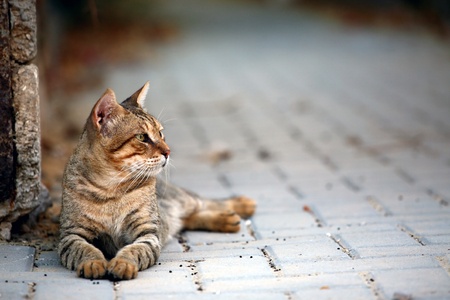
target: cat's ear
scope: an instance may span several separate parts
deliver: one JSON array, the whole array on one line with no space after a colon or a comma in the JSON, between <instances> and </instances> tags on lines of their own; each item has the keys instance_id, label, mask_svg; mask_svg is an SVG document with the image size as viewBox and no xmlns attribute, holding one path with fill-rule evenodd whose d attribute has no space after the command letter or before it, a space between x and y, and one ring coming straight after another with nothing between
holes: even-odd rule
<instances>
[{"instance_id":1,"label":"cat's ear","mask_svg":"<svg viewBox=\"0 0 450 300\"><path fill-rule=\"evenodd\" d=\"M137 107L144 108L145 102L145 98L146 98L149 87L149 82L147 81L144 85L131 96L124 101L123 100L122 105L129 105Z\"/></svg>"},{"instance_id":2,"label":"cat's ear","mask_svg":"<svg viewBox=\"0 0 450 300\"><path fill-rule=\"evenodd\" d=\"M92 111L91 116L93 122L99 130L109 121L113 113L119 105L116 100L115 94L112 90L108 88L95 105Z\"/></svg>"}]
</instances>

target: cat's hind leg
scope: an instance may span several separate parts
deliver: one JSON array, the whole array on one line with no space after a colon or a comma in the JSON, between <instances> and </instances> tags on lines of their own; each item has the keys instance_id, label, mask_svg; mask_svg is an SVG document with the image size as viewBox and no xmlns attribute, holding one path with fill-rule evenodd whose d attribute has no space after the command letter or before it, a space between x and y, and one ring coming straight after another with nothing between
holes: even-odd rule
<instances>
[{"instance_id":1,"label":"cat's hind leg","mask_svg":"<svg viewBox=\"0 0 450 300\"><path fill-rule=\"evenodd\" d=\"M248 218L254 214L256 207L256 202L249 198L243 196L239 196L220 201L218 200L211 200L201 199L201 207L185 218L183 220L184 228L190 230L205 230L223 232L238 232L240 229L240 222L241 218Z\"/></svg>"},{"instance_id":2,"label":"cat's hind leg","mask_svg":"<svg viewBox=\"0 0 450 300\"><path fill-rule=\"evenodd\" d=\"M223 232L238 232L240 229L240 222L241 218L248 218L253 215L256 209L256 202L248 197L240 196L230 198L222 200L215 200L207 199L187 190L168 183L158 179L156 185L158 201L160 210L167 219L170 235L176 235L181 229L196 230L205 230Z\"/></svg>"},{"instance_id":3,"label":"cat's hind leg","mask_svg":"<svg viewBox=\"0 0 450 300\"><path fill-rule=\"evenodd\" d=\"M224 201L228 209L230 209L234 211L241 217L246 219L247 218L251 217L254 213L256 209L256 201L250 198L243 196L237 196L228 199Z\"/></svg>"}]
</instances>

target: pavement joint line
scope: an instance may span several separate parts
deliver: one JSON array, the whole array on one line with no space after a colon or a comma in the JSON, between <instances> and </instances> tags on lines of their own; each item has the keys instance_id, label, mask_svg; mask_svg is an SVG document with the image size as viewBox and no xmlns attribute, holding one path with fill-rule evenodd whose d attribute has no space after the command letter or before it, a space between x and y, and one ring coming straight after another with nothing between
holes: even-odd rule
<instances>
[{"instance_id":1,"label":"pavement joint line","mask_svg":"<svg viewBox=\"0 0 450 300\"><path fill-rule=\"evenodd\" d=\"M197 291L201 292L204 290L202 282L200 273L198 267L198 263L204 261L202 260L189 260L185 262L189 263L190 264L186 266L191 269L192 272L190 274L193 282L196 287Z\"/></svg>"},{"instance_id":2,"label":"pavement joint line","mask_svg":"<svg viewBox=\"0 0 450 300\"><path fill-rule=\"evenodd\" d=\"M350 257L348 258L355 259L360 258L359 254L353 249L346 245L345 244L341 239L339 235L334 235L331 233L326 233L326 236L330 238L333 241L339 246L338 249L339 250Z\"/></svg>"},{"instance_id":3,"label":"pavement joint line","mask_svg":"<svg viewBox=\"0 0 450 300\"><path fill-rule=\"evenodd\" d=\"M181 233L176 237L178 242L181 246L183 250L183 252L189 252L191 247L189 246L188 241L184 234L182 233Z\"/></svg>"},{"instance_id":4,"label":"pavement joint line","mask_svg":"<svg viewBox=\"0 0 450 300\"><path fill-rule=\"evenodd\" d=\"M112 282L113 286L114 300L116 300L121 299L121 287L120 282L116 281Z\"/></svg>"},{"instance_id":5,"label":"pavement joint line","mask_svg":"<svg viewBox=\"0 0 450 300\"><path fill-rule=\"evenodd\" d=\"M293 125L288 125L287 130L288 133L292 140L297 141L301 140L301 139L303 136L303 134L301 130Z\"/></svg>"},{"instance_id":6,"label":"pavement joint line","mask_svg":"<svg viewBox=\"0 0 450 300\"><path fill-rule=\"evenodd\" d=\"M28 292L26 296L25 295L25 299L33 299L34 297L35 291L36 293L36 288L37 284L34 282L28 282Z\"/></svg>"},{"instance_id":7,"label":"pavement joint line","mask_svg":"<svg viewBox=\"0 0 450 300\"><path fill-rule=\"evenodd\" d=\"M398 167L396 168L395 169L395 173L407 183L411 184L412 185L416 183L416 182L415 178L402 168Z\"/></svg>"},{"instance_id":8,"label":"pavement joint line","mask_svg":"<svg viewBox=\"0 0 450 300\"><path fill-rule=\"evenodd\" d=\"M261 248L263 249L260 249L267 261L270 267L273 271L275 273L276 277L281 277L283 276L281 268L276 265L274 260L265 248Z\"/></svg>"},{"instance_id":9,"label":"pavement joint line","mask_svg":"<svg viewBox=\"0 0 450 300\"><path fill-rule=\"evenodd\" d=\"M298 199L300 200L305 198L304 194L299 190L300 189L294 186L289 184L287 187L287 190L292 194Z\"/></svg>"},{"instance_id":10,"label":"pavement joint line","mask_svg":"<svg viewBox=\"0 0 450 300\"><path fill-rule=\"evenodd\" d=\"M229 189L233 186L232 185L230 181L226 175L227 174L219 173L218 176L218 180L223 187L227 189Z\"/></svg>"},{"instance_id":11,"label":"pavement joint line","mask_svg":"<svg viewBox=\"0 0 450 300\"><path fill-rule=\"evenodd\" d=\"M302 209L303 209L303 211L309 214L313 217L314 221L319 228L324 227L325 223L325 222L322 217L320 217L315 208L310 206L311 205L304 205Z\"/></svg>"},{"instance_id":12,"label":"pavement joint line","mask_svg":"<svg viewBox=\"0 0 450 300\"><path fill-rule=\"evenodd\" d=\"M401 231L406 233L418 243L422 246L426 246L425 242L422 239L419 235L418 235L412 230L407 226L403 224L397 224L397 226Z\"/></svg>"},{"instance_id":13,"label":"pavement joint line","mask_svg":"<svg viewBox=\"0 0 450 300\"><path fill-rule=\"evenodd\" d=\"M244 122L241 118L237 118L234 123L235 125L236 123L237 128L241 134L247 138L247 142L249 146L255 147L255 144L258 144L258 139L256 135L248 124Z\"/></svg>"},{"instance_id":14,"label":"pavement joint line","mask_svg":"<svg viewBox=\"0 0 450 300\"><path fill-rule=\"evenodd\" d=\"M444 269L446 273L450 276L450 261L449 256L438 256L434 258L438 261L438 262L440 266Z\"/></svg>"},{"instance_id":15,"label":"pavement joint line","mask_svg":"<svg viewBox=\"0 0 450 300\"><path fill-rule=\"evenodd\" d=\"M391 211L389 209L379 202L380 201L373 196L367 196L366 199L370 206L373 208L383 216L388 217L386 216L391 216L393 215Z\"/></svg>"},{"instance_id":16,"label":"pavement joint line","mask_svg":"<svg viewBox=\"0 0 450 300\"><path fill-rule=\"evenodd\" d=\"M342 178L341 176L341 182L352 191L356 193L360 192L362 188L354 182L348 177L347 176L343 176Z\"/></svg>"},{"instance_id":17,"label":"pavement joint line","mask_svg":"<svg viewBox=\"0 0 450 300\"><path fill-rule=\"evenodd\" d=\"M365 271L367 272L359 272L358 274L364 281L364 282L366 285L371 291L376 300L385 300L386 298L383 294L380 288L376 282L374 277L372 273Z\"/></svg>"},{"instance_id":18,"label":"pavement joint line","mask_svg":"<svg viewBox=\"0 0 450 300\"><path fill-rule=\"evenodd\" d=\"M440 194L435 192L433 189L427 187L426 192L431 198L437 202L442 206L446 207L449 206L449 202L441 195Z\"/></svg>"},{"instance_id":19,"label":"pavement joint line","mask_svg":"<svg viewBox=\"0 0 450 300\"><path fill-rule=\"evenodd\" d=\"M273 171L278 178L282 181L286 181L288 178L287 174L278 166L274 166L273 169Z\"/></svg>"},{"instance_id":20,"label":"pavement joint line","mask_svg":"<svg viewBox=\"0 0 450 300\"><path fill-rule=\"evenodd\" d=\"M286 300L290 300L295 299L292 294L291 292L287 291L285 293L284 291L284 296L286 296Z\"/></svg>"},{"instance_id":21,"label":"pavement joint line","mask_svg":"<svg viewBox=\"0 0 450 300\"><path fill-rule=\"evenodd\" d=\"M339 171L340 169L338 165L330 156L321 153L319 156L320 161L327 167L332 171L335 172Z\"/></svg>"},{"instance_id":22,"label":"pavement joint line","mask_svg":"<svg viewBox=\"0 0 450 300\"><path fill-rule=\"evenodd\" d=\"M353 140L358 142L349 143L349 146L362 151L383 165L390 165L390 159L383 155L379 148L373 147L365 147L362 140L356 135L349 134L349 132L342 123L334 117L332 113L329 112L322 108L315 109L325 116L323 119L328 121L328 123L332 123L331 129L337 134L342 137ZM351 138L356 137L356 140Z\"/></svg>"}]
</instances>

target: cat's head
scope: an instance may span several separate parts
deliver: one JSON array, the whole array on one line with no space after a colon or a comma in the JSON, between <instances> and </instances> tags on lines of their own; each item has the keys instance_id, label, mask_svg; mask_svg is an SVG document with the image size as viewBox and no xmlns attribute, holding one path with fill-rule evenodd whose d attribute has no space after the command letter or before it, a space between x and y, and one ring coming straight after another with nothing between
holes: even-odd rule
<instances>
[{"instance_id":1,"label":"cat's head","mask_svg":"<svg viewBox=\"0 0 450 300\"><path fill-rule=\"evenodd\" d=\"M144 110L144 102L149 86L148 81L144 86L120 104L116 100L115 93L108 88L94 106L87 121L86 128L88 139L93 151L97 152L106 164L127 180L144 181L151 177L155 176L168 164L170 151L162 132L163 128L159 121Z\"/></svg>"}]
</instances>

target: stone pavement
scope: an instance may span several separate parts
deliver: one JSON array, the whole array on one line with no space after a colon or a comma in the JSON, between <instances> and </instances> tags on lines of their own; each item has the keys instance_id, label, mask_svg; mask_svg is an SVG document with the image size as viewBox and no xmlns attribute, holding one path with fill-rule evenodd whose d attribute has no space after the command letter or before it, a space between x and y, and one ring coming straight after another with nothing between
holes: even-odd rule
<instances>
[{"instance_id":1,"label":"stone pavement","mask_svg":"<svg viewBox=\"0 0 450 300\"><path fill-rule=\"evenodd\" d=\"M348 28L310 13L276 7L245 5L230 1L184 1L180 4L168 2L160 7L157 15L180 24L182 30L178 40L157 47L158 58L139 65L110 70L106 84L114 89L119 98L124 98L149 79L152 87L148 97L148 108L165 123L165 133L173 154L173 166L167 176L171 181L210 197L223 197L233 194L245 194L258 200L258 210L251 220L243 221L241 232L234 234L186 232L166 246L157 265L139 274L137 280L115 283L104 280L93 281L80 279L60 266L54 251L36 252L30 247L0 246L0 299L195 299L450 299L450 45L423 33L374 28ZM89 99L85 115L106 86L82 97Z\"/></svg>"}]
</instances>

